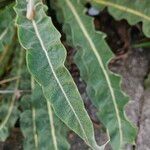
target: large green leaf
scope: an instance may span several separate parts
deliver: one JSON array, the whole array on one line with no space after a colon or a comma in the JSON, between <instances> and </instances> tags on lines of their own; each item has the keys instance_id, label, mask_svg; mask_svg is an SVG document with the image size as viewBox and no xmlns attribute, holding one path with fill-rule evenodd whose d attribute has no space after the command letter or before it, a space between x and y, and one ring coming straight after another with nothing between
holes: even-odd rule
<instances>
[{"instance_id":1,"label":"large green leaf","mask_svg":"<svg viewBox=\"0 0 150 150\"><path fill-rule=\"evenodd\" d=\"M53 112L50 104L43 96L42 90L40 86L36 85L35 89L34 89L31 97L27 96L22 99L22 106L24 111L21 115L21 119L20 121L21 125L21 129L25 138L24 143L24 150L37 150L35 149L42 150L67 150L69 149L69 145L66 139L67 128L65 126L56 116Z\"/></svg>"},{"instance_id":2,"label":"large green leaf","mask_svg":"<svg viewBox=\"0 0 150 150\"><path fill-rule=\"evenodd\" d=\"M30 72L38 83L42 86L42 89L46 98L51 104L55 112L64 123L75 132L93 149L100 149L100 148L95 141L93 127L89 117L85 109L80 95L78 91L76 86L73 81L72 78L67 70L64 65L66 54L65 48L63 46L60 41L60 35L53 25L51 19L45 14L44 7L40 0L28 0L28 8L26 0L18 0L15 8L17 15L17 19L18 33L21 45L27 50L27 64Z\"/></svg>"},{"instance_id":3,"label":"large green leaf","mask_svg":"<svg viewBox=\"0 0 150 150\"><path fill-rule=\"evenodd\" d=\"M120 78L108 70L107 64L111 57L112 57L112 53L105 41L105 35L99 32L99 33L95 31L94 26L90 17L85 15L84 7L80 4L78 0L58 0L53 2L53 6L56 5L56 11L61 10L58 14L58 19L64 19L64 30L66 33L68 43L71 44L78 49L77 53L75 57L75 61L79 68L81 73L82 77L87 84L87 92L97 108L99 109L98 115L103 123L105 125L109 132L110 137L110 141L114 150L120 150L123 145L127 142L134 143L135 138L136 134L136 131L126 118L124 110L124 106L128 101L128 97L123 94L120 87Z\"/></svg>"},{"instance_id":4,"label":"large green leaf","mask_svg":"<svg viewBox=\"0 0 150 150\"><path fill-rule=\"evenodd\" d=\"M129 24L133 25L139 22L143 22L143 30L144 34L148 37L150 37L150 8L150 1L148 0L140 1L142 0L133 0L135 1L129 0L92 0L90 1L95 3L95 2L100 6L106 6L108 7L108 11L118 20L123 19L128 19L126 20L130 23Z\"/></svg>"},{"instance_id":5,"label":"large green leaf","mask_svg":"<svg viewBox=\"0 0 150 150\"><path fill-rule=\"evenodd\" d=\"M18 106L17 100L16 102L18 96L18 92L17 91L20 86L20 78L17 78L16 80L11 83L7 89L8 90L14 90L14 93L9 95L9 94L3 96L3 97L0 101L1 101L0 104L0 140L3 141L9 136L9 132L12 127L14 127L14 125L19 116L19 112L17 108ZM23 60L25 60L24 57L24 51L20 49L19 49L15 52L17 52L16 57L15 57L13 66L14 68L12 70L11 75L15 75L19 77L21 76L22 72ZM14 67L18 66L17 67L17 68ZM17 64L16 62L17 59ZM18 52L19 50L19 54ZM18 57L19 55L19 59Z\"/></svg>"}]
</instances>

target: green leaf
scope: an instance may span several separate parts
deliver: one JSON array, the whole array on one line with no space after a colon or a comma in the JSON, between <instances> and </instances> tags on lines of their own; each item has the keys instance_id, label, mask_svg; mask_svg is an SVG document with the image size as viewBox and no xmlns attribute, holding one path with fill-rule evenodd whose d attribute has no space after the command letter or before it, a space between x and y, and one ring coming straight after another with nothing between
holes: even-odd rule
<instances>
[{"instance_id":1,"label":"green leaf","mask_svg":"<svg viewBox=\"0 0 150 150\"><path fill-rule=\"evenodd\" d=\"M42 89L46 98L51 104L57 116L71 129L76 133L93 149L100 149L100 148L95 141L93 128L92 123L85 109L80 95L75 84L74 83L72 78L67 70L64 65L64 62L66 57L66 53L65 49L60 41L60 35L53 25L51 20L45 13L45 8L40 0L29 1L27 9L27 2L24 0L18 0L15 8L17 15L17 19L18 33L21 45L27 50L27 64L30 72L38 83L42 86Z\"/></svg>"},{"instance_id":2,"label":"green leaf","mask_svg":"<svg viewBox=\"0 0 150 150\"><path fill-rule=\"evenodd\" d=\"M4 71L8 69L7 68L9 61L11 58L14 48L15 43L11 43L10 45L6 46L5 47L3 51L0 55L0 77L6 72Z\"/></svg>"},{"instance_id":3,"label":"green leaf","mask_svg":"<svg viewBox=\"0 0 150 150\"><path fill-rule=\"evenodd\" d=\"M120 87L120 77L115 75L108 70L107 64L111 57L112 57L112 53L105 41L105 36L103 33L95 31L94 26L92 20L89 16L85 15L84 7L80 4L78 0L57 0L57 2L54 1L52 5L56 5L55 8L58 12L58 18L64 19L64 30L66 34L68 43L73 45L78 50L75 57L75 62L79 68L81 73L82 78L83 78L87 85L87 92L88 94L99 111L97 115L98 115L101 120L108 130L110 137L110 141L112 146L114 150L118 150L122 149L122 147L126 142L133 143L136 135L136 131L126 118L124 110L124 106L128 101L128 97L123 94Z\"/></svg>"},{"instance_id":4,"label":"green leaf","mask_svg":"<svg viewBox=\"0 0 150 150\"><path fill-rule=\"evenodd\" d=\"M5 49L6 46L10 44L13 38L15 32L14 21L14 13L13 8L12 6L14 5L11 5L7 7L1 11L0 12L0 20L3 20L1 21L0 22L0 52L4 50L2 49Z\"/></svg>"},{"instance_id":5,"label":"green leaf","mask_svg":"<svg viewBox=\"0 0 150 150\"><path fill-rule=\"evenodd\" d=\"M46 101L46 100L43 96L42 90L40 86L36 85L35 89L34 89L31 97L27 96L22 99L22 105L24 109L23 114L22 112L20 121L21 125L21 129L25 138L24 141L24 150L51 150L68 150L69 148L69 144L66 139L67 132L67 128L66 127L58 118L53 112L52 108L49 101Z\"/></svg>"},{"instance_id":6,"label":"green leaf","mask_svg":"<svg viewBox=\"0 0 150 150\"><path fill-rule=\"evenodd\" d=\"M129 23L129 24L133 25L139 22L143 22L143 30L144 34L148 37L150 37L150 27L149 29L150 23L150 4L149 0L143 0L145 1L138 0L134 0L134 2L130 0L91 0L91 2L96 3L100 6L107 6L110 13L111 14L118 20L122 19L126 19Z\"/></svg>"},{"instance_id":7,"label":"green leaf","mask_svg":"<svg viewBox=\"0 0 150 150\"><path fill-rule=\"evenodd\" d=\"M149 73L147 78L146 79L144 83L145 87L145 89L150 89L150 73Z\"/></svg>"},{"instance_id":8,"label":"green leaf","mask_svg":"<svg viewBox=\"0 0 150 150\"><path fill-rule=\"evenodd\" d=\"M9 4L14 2L14 0L0 0L0 8L2 8L9 5Z\"/></svg>"},{"instance_id":9,"label":"green leaf","mask_svg":"<svg viewBox=\"0 0 150 150\"><path fill-rule=\"evenodd\" d=\"M1 21L0 22L0 78L4 73L6 69L7 71L8 63L9 62L10 62L11 57L14 50L14 46L16 41L15 34L16 33L15 30L13 16L14 18L14 12L11 4L9 7L7 7L1 11L0 12L0 20L3 20Z\"/></svg>"},{"instance_id":10,"label":"green leaf","mask_svg":"<svg viewBox=\"0 0 150 150\"><path fill-rule=\"evenodd\" d=\"M132 45L133 48L149 48L150 46L150 42L149 41L147 42L139 42L135 44Z\"/></svg>"},{"instance_id":11,"label":"green leaf","mask_svg":"<svg viewBox=\"0 0 150 150\"><path fill-rule=\"evenodd\" d=\"M17 99L18 93L17 91L20 85L20 78L18 78L13 82L11 83L7 89L8 90L12 89L13 87L14 93L11 95L8 94L2 97L4 98L1 100L0 107L0 139L1 141L5 141L8 136L9 136L9 132L12 127L14 127L15 124L19 116L19 112L17 108L18 106L18 102L16 101ZM24 54L23 50L18 49L20 50L19 55L19 59L17 54L16 58L14 59L15 61L17 57L17 69L14 67L11 74L14 74L14 72L16 76L21 76L21 71L23 63L24 58ZM17 50L16 52L18 52ZM16 64L15 65L16 67Z\"/></svg>"}]
</instances>

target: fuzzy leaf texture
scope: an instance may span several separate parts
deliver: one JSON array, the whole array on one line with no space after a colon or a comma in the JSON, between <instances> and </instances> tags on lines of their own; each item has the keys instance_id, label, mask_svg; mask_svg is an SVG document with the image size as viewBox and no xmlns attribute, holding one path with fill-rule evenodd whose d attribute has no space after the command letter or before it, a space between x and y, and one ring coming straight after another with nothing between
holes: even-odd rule
<instances>
[{"instance_id":1,"label":"fuzzy leaf texture","mask_svg":"<svg viewBox=\"0 0 150 150\"><path fill-rule=\"evenodd\" d=\"M31 96L24 96L21 103L24 111L21 115L20 124L21 122L21 129L25 138L24 141L24 150L37 150L35 149L42 150L68 150L69 148L69 144L66 139L67 132L67 128L66 127L58 118L53 112L52 108L49 101L48 101L44 98L42 90L40 86L38 85L37 84Z\"/></svg>"},{"instance_id":2,"label":"fuzzy leaf texture","mask_svg":"<svg viewBox=\"0 0 150 150\"><path fill-rule=\"evenodd\" d=\"M120 150L124 144L128 142L133 144L135 139L136 134L136 130L130 123L127 119L125 115L124 108L125 105L128 101L128 97L123 94L120 87L120 77L114 74L108 70L107 64L110 59L113 55L109 47L105 41L105 35L100 32L96 32L94 28L93 21L89 16L85 15L84 7L80 4L78 0L59 0L53 2L53 7L55 4L55 9L59 12L58 15L59 20L64 19L64 26L63 28L66 34L68 43L77 48L77 52L75 58L75 62L79 68L81 73L81 77L83 78L87 85L87 92L90 97L95 105L99 110L97 114L100 119L108 130L110 137L110 142L114 150Z\"/></svg>"},{"instance_id":3,"label":"fuzzy leaf texture","mask_svg":"<svg viewBox=\"0 0 150 150\"><path fill-rule=\"evenodd\" d=\"M142 26L144 34L148 37L150 37L150 8L150 1L148 0L140 1L142 0L133 0L135 1L129 0L91 0L90 2L96 3L96 6L99 6L103 8L104 6L106 7L107 5L109 13L113 15L117 20L125 19L127 20L129 24L133 25L139 22L142 22L143 24L143 26Z\"/></svg>"},{"instance_id":4,"label":"fuzzy leaf texture","mask_svg":"<svg viewBox=\"0 0 150 150\"><path fill-rule=\"evenodd\" d=\"M65 49L60 41L60 35L53 25L51 19L45 13L45 8L41 1L42 0L28 0L28 8L26 0L18 0L15 8L17 15L18 36L22 45L27 51L27 65L31 74L35 79L42 87L43 92L45 97L49 101L57 116L71 129L76 133L93 149L100 149L100 148L95 141L93 128L92 123L85 109L80 95L75 84L74 84L73 80L71 76L65 67L64 62L66 57L66 53Z\"/></svg>"},{"instance_id":5,"label":"fuzzy leaf texture","mask_svg":"<svg viewBox=\"0 0 150 150\"><path fill-rule=\"evenodd\" d=\"M5 141L6 139L9 135L10 129L13 128L19 116L18 104L17 99L18 101L17 94L18 96L17 91L19 89L21 82L20 76L21 76L23 72L22 71L24 57L24 51L20 49L19 48L21 47L17 47L17 51L16 52L18 53L15 58L13 63L13 67L14 67L11 72L11 76L13 76L15 75L19 77L15 81L11 82L7 89L5 90L14 90L14 93L7 94L2 97L4 98L0 98L1 99L0 102L0 141ZM17 69L16 67L17 65Z\"/></svg>"}]
</instances>

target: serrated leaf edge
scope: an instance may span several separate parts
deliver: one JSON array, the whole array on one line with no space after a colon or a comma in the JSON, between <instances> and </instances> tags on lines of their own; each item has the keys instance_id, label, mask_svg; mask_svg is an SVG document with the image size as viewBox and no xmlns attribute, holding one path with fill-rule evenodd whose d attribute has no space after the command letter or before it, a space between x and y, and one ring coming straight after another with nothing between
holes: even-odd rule
<instances>
[{"instance_id":1,"label":"serrated leaf edge","mask_svg":"<svg viewBox=\"0 0 150 150\"><path fill-rule=\"evenodd\" d=\"M34 18L32 21L33 27L38 38L43 51L44 51L46 57L48 61L50 69L51 69L55 79L57 82L63 94L67 101L67 102L72 110L78 121L78 123L79 123L83 133L86 139L87 142L88 140L88 139L85 132L83 127L75 111L68 98L60 82L59 83L59 79L58 79L56 74L53 68L51 61L49 57L46 49L43 42L39 32L38 29L38 28L35 21L34 22Z\"/></svg>"},{"instance_id":2,"label":"serrated leaf edge","mask_svg":"<svg viewBox=\"0 0 150 150\"><path fill-rule=\"evenodd\" d=\"M150 17L140 12L127 7L121 5L115 4L114 3L102 0L92 0L95 2L106 6L110 6L120 10L124 12L127 12L132 14L143 18L149 21L150 21Z\"/></svg>"},{"instance_id":3,"label":"serrated leaf edge","mask_svg":"<svg viewBox=\"0 0 150 150\"><path fill-rule=\"evenodd\" d=\"M81 20L76 11L76 10L72 4L69 0L66 0L68 6L74 15L77 21L83 32L83 33L89 42L90 45L96 57L103 72L107 82L108 86L109 87L112 98L116 113L116 116L118 121L119 131L120 137L120 141L121 145L120 143L121 146L123 142L123 138L122 127L120 117L118 107L117 109L117 104L115 98L114 92L112 87L111 84L109 77L107 74L107 71L106 71L103 63L101 58L98 53L97 50L90 37L88 34L88 33Z\"/></svg>"}]
</instances>

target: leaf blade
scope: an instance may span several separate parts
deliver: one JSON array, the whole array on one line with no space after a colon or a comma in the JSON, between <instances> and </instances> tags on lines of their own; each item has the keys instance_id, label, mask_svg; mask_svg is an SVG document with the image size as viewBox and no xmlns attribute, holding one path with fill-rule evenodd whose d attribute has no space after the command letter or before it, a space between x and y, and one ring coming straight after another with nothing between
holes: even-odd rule
<instances>
[{"instance_id":1,"label":"leaf blade","mask_svg":"<svg viewBox=\"0 0 150 150\"><path fill-rule=\"evenodd\" d=\"M144 34L148 37L150 37L150 32L149 28L150 20L150 9L149 11L150 4L148 0L145 1L141 3L141 1L140 0L136 0L133 4L132 2L128 0L126 1L108 0L109 1L101 0L93 0L90 2L98 3L95 5L99 4L100 5L107 6L109 11L115 18L120 20L121 19L126 19L129 23L129 24L133 25L141 21L143 22L143 30Z\"/></svg>"},{"instance_id":2,"label":"leaf blade","mask_svg":"<svg viewBox=\"0 0 150 150\"><path fill-rule=\"evenodd\" d=\"M19 117L19 113L20 113L17 107L18 107L18 102L16 102L17 96L16 97L16 92L18 89L20 85L20 78L17 78L15 82L10 84L8 88L8 89L13 87L14 89L15 87L15 91L11 96L9 95L4 96L4 97L1 102L0 113L1 114L0 117L1 122L0 123L0 136L1 134L0 139L1 141L5 141L6 139L9 135L9 130L14 126L16 122ZM17 76L21 76L22 72L22 68L24 59L24 55L23 50L20 50L19 57L20 57L17 66L18 64ZM12 72L17 70L13 69ZM17 57L17 55L15 59L19 59ZM17 48L19 49L18 46Z\"/></svg>"},{"instance_id":3,"label":"leaf blade","mask_svg":"<svg viewBox=\"0 0 150 150\"><path fill-rule=\"evenodd\" d=\"M23 1L17 1L16 11L18 16L17 19L18 29L20 41L23 47L28 50L27 53L27 64L30 72L38 83L42 86L43 92L47 100L49 100L55 112L64 123L65 123L82 138L86 141L88 145L95 149L101 149L97 145L95 141L93 127L88 115L85 109L80 95L68 71L64 66L65 56L66 58L66 52L60 41L60 34L56 30L52 24L51 20L47 17L43 9L43 4L41 4L39 0L35 0L35 14L33 19L29 20L23 15L26 13L26 7L27 3ZM50 36L46 33L51 33L51 36ZM62 108L63 105L63 110Z\"/></svg>"},{"instance_id":4,"label":"leaf blade","mask_svg":"<svg viewBox=\"0 0 150 150\"><path fill-rule=\"evenodd\" d=\"M67 132L67 130L65 126L53 113L51 109L50 103L44 98L41 87L40 86L36 84L31 96L27 96L22 99L22 106L24 110L21 116L21 128L25 138L24 141L24 150L33 149L47 150L52 149L56 150L60 149L65 150L69 149L69 145L66 138ZM55 143L53 137L53 136L55 136ZM25 105L28 107L24 107ZM55 130L54 132L53 134L53 130Z\"/></svg>"},{"instance_id":5,"label":"leaf blade","mask_svg":"<svg viewBox=\"0 0 150 150\"><path fill-rule=\"evenodd\" d=\"M87 92L90 97L93 101L93 102L99 110L98 115L106 127L109 131L110 137L110 141L114 149L120 149L124 143L128 141L132 143L134 141L136 132L132 125L128 121L123 111L124 107L127 102L127 97L121 92L120 87L120 77L116 76L108 70L107 64L111 57L112 57L112 53L109 48L105 41L105 35L99 32L99 34L95 31L92 23L92 19L88 19L90 18L84 14L84 7L80 5L80 1L66 0L63 1L59 0L57 2L53 1L53 5L57 11L60 10L59 15L58 13L58 17L62 22L62 17L64 20L64 30L67 35L67 39L68 43L78 49L78 50L75 56L75 62L79 68L81 73L81 76L87 84ZM128 131L126 134L126 130Z\"/></svg>"}]
</instances>

